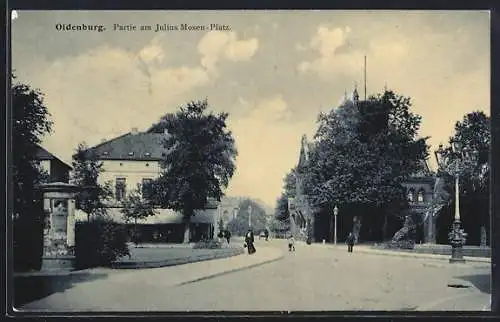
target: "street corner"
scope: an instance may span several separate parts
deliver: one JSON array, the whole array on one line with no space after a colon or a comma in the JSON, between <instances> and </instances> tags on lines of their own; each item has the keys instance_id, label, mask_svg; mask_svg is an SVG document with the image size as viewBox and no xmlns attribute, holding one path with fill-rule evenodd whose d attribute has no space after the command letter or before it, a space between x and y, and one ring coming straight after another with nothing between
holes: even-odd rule
<instances>
[{"instance_id":1,"label":"street corner","mask_svg":"<svg viewBox=\"0 0 500 322\"><path fill-rule=\"evenodd\" d=\"M443 298L425 304L418 307L414 310L419 311L483 311L487 310L488 306L490 302L490 295L482 293L475 291L468 291L461 294L456 295Z\"/></svg>"}]
</instances>

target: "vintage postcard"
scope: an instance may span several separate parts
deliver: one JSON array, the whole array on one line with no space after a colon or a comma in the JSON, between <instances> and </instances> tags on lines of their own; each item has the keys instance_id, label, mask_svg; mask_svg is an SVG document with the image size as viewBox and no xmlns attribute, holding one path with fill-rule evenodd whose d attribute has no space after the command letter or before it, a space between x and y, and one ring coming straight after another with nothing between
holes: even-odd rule
<instances>
[{"instance_id":1,"label":"vintage postcard","mask_svg":"<svg viewBox=\"0 0 500 322\"><path fill-rule=\"evenodd\" d=\"M160 312L433 311L479 311L490 309L491 244L489 175L490 171L490 16L488 11L284 11L14 11L11 16L12 101L12 185L13 305L20 312Z\"/></svg>"}]
</instances>

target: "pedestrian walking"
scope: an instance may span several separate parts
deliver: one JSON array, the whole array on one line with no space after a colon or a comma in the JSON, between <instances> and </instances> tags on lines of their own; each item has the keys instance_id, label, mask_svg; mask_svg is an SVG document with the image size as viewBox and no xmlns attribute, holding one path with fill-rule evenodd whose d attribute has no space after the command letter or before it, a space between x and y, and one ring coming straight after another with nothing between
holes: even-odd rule
<instances>
[{"instance_id":1,"label":"pedestrian walking","mask_svg":"<svg viewBox=\"0 0 500 322\"><path fill-rule=\"evenodd\" d=\"M269 232L266 228L264 232L265 234L265 240L268 241L269 236Z\"/></svg>"},{"instance_id":2,"label":"pedestrian walking","mask_svg":"<svg viewBox=\"0 0 500 322\"><path fill-rule=\"evenodd\" d=\"M350 232L347 238L346 242L348 246L348 252L352 253L353 252L353 248L355 240L354 236L352 232Z\"/></svg>"},{"instance_id":3,"label":"pedestrian walking","mask_svg":"<svg viewBox=\"0 0 500 322\"><path fill-rule=\"evenodd\" d=\"M252 230L250 229L249 229L245 237L245 242L247 249L249 255L250 255L256 252L256 250L254 244L254 235Z\"/></svg>"},{"instance_id":4,"label":"pedestrian walking","mask_svg":"<svg viewBox=\"0 0 500 322\"><path fill-rule=\"evenodd\" d=\"M225 237L227 241L228 245L230 243L231 233L229 230L226 230L225 233Z\"/></svg>"},{"instance_id":5,"label":"pedestrian walking","mask_svg":"<svg viewBox=\"0 0 500 322\"><path fill-rule=\"evenodd\" d=\"M295 251L295 241L293 235L290 235L289 239L288 240L288 244L289 252L294 251Z\"/></svg>"}]
</instances>

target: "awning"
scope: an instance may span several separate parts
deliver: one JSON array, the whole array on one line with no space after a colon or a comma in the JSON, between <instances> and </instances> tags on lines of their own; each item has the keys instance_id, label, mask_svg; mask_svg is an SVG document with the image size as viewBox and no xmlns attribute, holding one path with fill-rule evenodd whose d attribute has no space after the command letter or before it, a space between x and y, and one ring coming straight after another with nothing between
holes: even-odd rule
<instances>
[{"instance_id":1,"label":"awning","mask_svg":"<svg viewBox=\"0 0 500 322\"><path fill-rule=\"evenodd\" d=\"M171 209L156 209L156 215L147 218L143 220L139 220L138 223L143 224L179 224L183 222L181 214ZM208 209L203 211L195 211L195 215L191 219L191 223L206 223L211 224L215 223L215 221L217 210L215 209ZM121 213L121 208L108 208L108 216L114 221L120 223L125 223L122 212ZM79 221L86 221L87 217L86 213L80 210L75 210L75 219Z\"/></svg>"}]
</instances>

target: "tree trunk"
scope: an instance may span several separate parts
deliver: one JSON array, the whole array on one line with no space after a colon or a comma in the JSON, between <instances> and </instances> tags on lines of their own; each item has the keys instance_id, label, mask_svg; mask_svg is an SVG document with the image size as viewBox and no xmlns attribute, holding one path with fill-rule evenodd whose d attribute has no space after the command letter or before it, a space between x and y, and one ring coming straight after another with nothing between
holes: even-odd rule
<instances>
[{"instance_id":1,"label":"tree trunk","mask_svg":"<svg viewBox=\"0 0 500 322\"><path fill-rule=\"evenodd\" d=\"M382 241L385 241L387 238L388 222L388 216L386 212L384 215L384 221L382 229Z\"/></svg>"},{"instance_id":2,"label":"tree trunk","mask_svg":"<svg viewBox=\"0 0 500 322\"><path fill-rule=\"evenodd\" d=\"M137 247L138 243L138 231L137 222L137 218L134 218L134 243Z\"/></svg>"},{"instance_id":3,"label":"tree trunk","mask_svg":"<svg viewBox=\"0 0 500 322\"><path fill-rule=\"evenodd\" d=\"M482 247L486 247L487 245L487 235L486 226L483 224L480 229L480 246Z\"/></svg>"},{"instance_id":4,"label":"tree trunk","mask_svg":"<svg viewBox=\"0 0 500 322\"><path fill-rule=\"evenodd\" d=\"M183 242L184 244L188 244L190 242L191 232L190 225L191 221L189 216L186 220L185 218L184 229L184 235Z\"/></svg>"}]
</instances>

